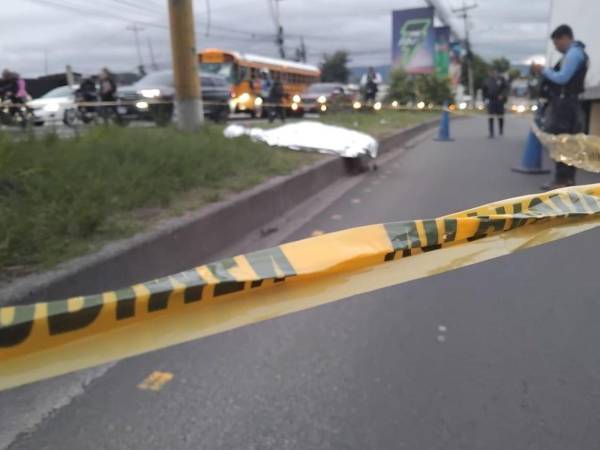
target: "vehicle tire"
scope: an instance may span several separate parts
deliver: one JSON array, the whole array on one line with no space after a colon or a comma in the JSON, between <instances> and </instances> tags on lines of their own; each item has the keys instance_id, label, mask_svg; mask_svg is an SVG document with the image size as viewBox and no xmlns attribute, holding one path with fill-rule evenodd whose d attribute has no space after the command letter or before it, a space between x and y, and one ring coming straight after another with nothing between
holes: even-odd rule
<instances>
[{"instance_id":1,"label":"vehicle tire","mask_svg":"<svg viewBox=\"0 0 600 450\"><path fill-rule=\"evenodd\" d=\"M215 123L223 123L227 121L229 116L229 111L227 106L218 109L213 113L212 118Z\"/></svg>"},{"instance_id":2,"label":"vehicle tire","mask_svg":"<svg viewBox=\"0 0 600 450\"><path fill-rule=\"evenodd\" d=\"M73 127L77 119L77 112L75 109L69 108L64 111L63 116L63 122L66 126Z\"/></svg>"},{"instance_id":3,"label":"vehicle tire","mask_svg":"<svg viewBox=\"0 0 600 450\"><path fill-rule=\"evenodd\" d=\"M169 125L172 121L173 117L173 105L169 104L158 104L152 106L151 112L151 116L156 125L162 127Z\"/></svg>"}]
</instances>

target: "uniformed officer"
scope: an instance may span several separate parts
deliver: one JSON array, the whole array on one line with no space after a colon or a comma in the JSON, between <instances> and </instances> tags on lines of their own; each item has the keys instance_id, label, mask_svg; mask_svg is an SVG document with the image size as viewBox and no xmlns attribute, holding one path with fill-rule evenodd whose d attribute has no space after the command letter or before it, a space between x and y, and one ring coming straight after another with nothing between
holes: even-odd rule
<instances>
[{"instance_id":1,"label":"uniformed officer","mask_svg":"<svg viewBox=\"0 0 600 450\"><path fill-rule=\"evenodd\" d=\"M533 70L542 75L546 88L548 100L544 118L544 131L553 134L574 134L583 132L585 127L583 110L578 96L584 91L584 83L589 61L583 42L574 40L573 30L567 25L560 25L551 33L551 38L556 49L564 55L553 69L545 68L539 65L534 65ZM544 185L543 189L551 189L574 185L576 168L557 161L554 180Z\"/></svg>"},{"instance_id":2,"label":"uniformed officer","mask_svg":"<svg viewBox=\"0 0 600 450\"><path fill-rule=\"evenodd\" d=\"M498 118L498 127L499 135L503 135L504 127L504 112L508 94L509 87L505 78L496 71L498 70L492 69L483 84L483 96L487 105L488 115L489 138L494 138L494 118Z\"/></svg>"}]
</instances>

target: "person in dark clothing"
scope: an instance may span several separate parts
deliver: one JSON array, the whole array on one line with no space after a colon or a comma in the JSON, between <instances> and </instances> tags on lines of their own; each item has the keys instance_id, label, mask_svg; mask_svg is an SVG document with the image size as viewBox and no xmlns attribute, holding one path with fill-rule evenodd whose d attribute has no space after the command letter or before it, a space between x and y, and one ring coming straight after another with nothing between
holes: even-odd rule
<instances>
[{"instance_id":1,"label":"person in dark clothing","mask_svg":"<svg viewBox=\"0 0 600 450\"><path fill-rule=\"evenodd\" d=\"M579 41L575 41L572 29L567 25L559 25L550 36L556 49L565 56L552 69L544 68L540 65L533 65L533 71L543 77L544 90L548 98L547 105L544 114L544 131L553 134L575 134L583 132L585 127L583 109L578 97L584 90L585 79L589 63L589 59L585 51L585 45ZM554 179L541 187L545 189L552 189L574 185L576 171L575 167L567 165L557 161Z\"/></svg>"},{"instance_id":2,"label":"person in dark clothing","mask_svg":"<svg viewBox=\"0 0 600 450\"><path fill-rule=\"evenodd\" d=\"M498 121L498 127L499 135L503 135L504 127L504 106L507 100L508 84L505 78L499 74L496 70L492 70L483 85L483 96L487 105L488 116L489 138L494 138L494 117L497 117Z\"/></svg>"},{"instance_id":3,"label":"person in dark clothing","mask_svg":"<svg viewBox=\"0 0 600 450\"><path fill-rule=\"evenodd\" d=\"M116 96L117 88L115 79L111 72L107 68L103 68L99 76L100 92L100 97L102 101L116 101Z\"/></svg>"},{"instance_id":4,"label":"person in dark clothing","mask_svg":"<svg viewBox=\"0 0 600 450\"><path fill-rule=\"evenodd\" d=\"M115 102L116 100L117 87L115 79L112 73L107 68L103 68L99 76L99 94L101 102ZM115 105L108 105L100 107L101 115L106 123L108 121L111 115L118 117Z\"/></svg>"},{"instance_id":5,"label":"person in dark clothing","mask_svg":"<svg viewBox=\"0 0 600 450\"><path fill-rule=\"evenodd\" d=\"M381 82L381 78L377 72L376 73L373 67L369 67L367 72L361 80L361 84L363 89L363 98L366 103L374 102L376 98L379 89L379 85Z\"/></svg>"},{"instance_id":6,"label":"person in dark clothing","mask_svg":"<svg viewBox=\"0 0 600 450\"><path fill-rule=\"evenodd\" d=\"M77 102L92 103L98 101L98 92L95 80L90 77L82 79L79 88L75 92L75 97ZM85 105L87 106L80 107L80 112L82 113L83 121L87 123L87 122L92 120L92 115L96 110L96 106Z\"/></svg>"},{"instance_id":7,"label":"person in dark clothing","mask_svg":"<svg viewBox=\"0 0 600 450\"><path fill-rule=\"evenodd\" d=\"M282 83L277 79L273 81L273 82L269 92L268 99L268 103L270 103L268 117L271 124L278 116L282 122L285 122L285 110L282 104L282 101L285 94Z\"/></svg>"}]
</instances>

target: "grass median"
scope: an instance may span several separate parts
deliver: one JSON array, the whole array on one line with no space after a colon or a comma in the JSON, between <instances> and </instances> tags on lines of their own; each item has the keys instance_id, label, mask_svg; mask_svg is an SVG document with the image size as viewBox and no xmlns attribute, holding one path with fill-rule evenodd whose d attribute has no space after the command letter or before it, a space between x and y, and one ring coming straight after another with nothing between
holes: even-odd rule
<instances>
[{"instance_id":1,"label":"grass median","mask_svg":"<svg viewBox=\"0 0 600 450\"><path fill-rule=\"evenodd\" d=\"M48 268L59 262L94 250L108 241L133 234L164 218L174 216L220 199L228 193L244 190L274 176L288 173L317 159L319 155L288 151L277 151L244 138L229 140L222 137L222 127L207 126L200 134L182 134L173 129L97 128L76 139L59 139L54 136L15 142L6 135L0 137L0 280L7 280L34 270Z\"/></svg>"},{"instance_id":2,"label":"grass median","mask_svg":"<svg viewBox=\"0 0 600 450\"><path fill-rule=\"evenodd\" d=\"M247 189L273 176L287 174L322 157L314 154L271 148L246 138L228 140L222 136L223 126L210 125L197 134L182 134L171 128L96 128L74 139L60 139L54 135L39 139L14 140L8 134L0 135L0 284L34 271L48 269L61 262L96 250L109 241L129 236L149 228L162 220L198 209L205 204L219 200L229 194ZM385 111L377 113L339 113L324 115L323 122L357 129L381 137L405 127L431 118L427 113Z\"/></svg>"}]
</instances>

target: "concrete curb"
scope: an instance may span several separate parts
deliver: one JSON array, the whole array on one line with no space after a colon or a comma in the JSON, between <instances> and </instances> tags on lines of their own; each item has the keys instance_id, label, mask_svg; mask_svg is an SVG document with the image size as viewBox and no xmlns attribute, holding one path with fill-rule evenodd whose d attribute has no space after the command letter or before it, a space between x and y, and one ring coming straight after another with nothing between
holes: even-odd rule
<instances>
[{"instance_id":1,"label":"concrete curb","mask_svg":"<svg viewBox=\"0 0 600 450\"><path fill-rule=\"evenodd\" d=\"M28 303L38 301L65 298L76 295L87 295L114 289L188 269L207 262L210 257L236 240L259 228L306 199L316 194L340 178L348 175L342 158L327 158L311 166L303 168L287 176L277 177L223 201L206 206L201 210L163 223L157 228L108 245L98 252L71 260L50 271L21 278L0 289L0 305ZM436 125L438 120L434 119L403 130L380 141L380 154L387 153Z\"/></svg>"}]
</instances>

